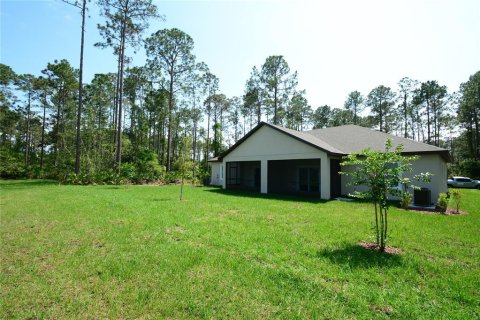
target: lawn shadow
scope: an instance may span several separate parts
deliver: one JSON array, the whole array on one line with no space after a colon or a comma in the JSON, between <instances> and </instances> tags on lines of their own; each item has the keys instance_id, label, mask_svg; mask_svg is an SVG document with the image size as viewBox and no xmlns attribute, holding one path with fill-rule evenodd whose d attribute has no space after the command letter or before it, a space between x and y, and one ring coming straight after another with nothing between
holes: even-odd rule
<instances>
[{"instance_id":1,"label":"lawn shadow","mask_svg":"<svg viewBox=\"0 0 480 320\"><path fill-rule=\"evenodd\" d=\"M53 180L35 179L31 179L29 180L0 180L0 188L11 189L19 189L35 187L53 185L58 185L58 181Z\"/></svg>"},{"instance_id":2,"label":"lawn shadow","mask_svg":"<svg viewBox=\"0 0 480 320\"><path fill-rule=\"evenodd\" d=\"M212 188L204 190L204 191L218 194L255 199L261 199L276 200L290 202L303 202L315 204L318 203L326 203L332 200L325 200L310 196L289 195L273 194L263 194L258 192L243 190L228 190L220 188Z\"/></svg>"},{"instance_id":3,"label":"lawn shadow","mask_svg":"<svg viewBox=\"0 0 480 320\"><path fill-rule=\"evenodd\" d=\"M402 256L398 254L383 253L364 248L357 244L349 244L344 247L336 249L324 249L317 252L317 256L321 258L328 258L332 263L347 265L354 268L385 267L395 267L403 264Z\"/></svg>"},{"instance_id":4,"label":"lawn shadow","mask_svg":"<svg viewBox=\"0 0 480 320\"><path fill-rule=\"evenodd\" d=\"M161 202L170 201L173 199L169 198L155 198L151 200L155 202Z\"/></svg>"}]
</instances>

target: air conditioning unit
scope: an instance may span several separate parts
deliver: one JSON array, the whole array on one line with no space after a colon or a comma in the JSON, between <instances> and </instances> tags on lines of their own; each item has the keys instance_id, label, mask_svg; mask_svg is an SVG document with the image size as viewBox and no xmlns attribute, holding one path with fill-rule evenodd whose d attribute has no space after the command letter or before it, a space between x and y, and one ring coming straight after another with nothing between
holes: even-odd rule
<instances>
[{"instance_id":1,"label":"air conditioning unit","mask_svg":"<svg viewBox=\"0 0 480 320\"><path fill-rule=\"evenodd\" d=\"M420 188L422 189L418 189L414 190L414 205L419 206L430 206L431 204L431 190L427 188Z\"/></svg>"}]
</instances>

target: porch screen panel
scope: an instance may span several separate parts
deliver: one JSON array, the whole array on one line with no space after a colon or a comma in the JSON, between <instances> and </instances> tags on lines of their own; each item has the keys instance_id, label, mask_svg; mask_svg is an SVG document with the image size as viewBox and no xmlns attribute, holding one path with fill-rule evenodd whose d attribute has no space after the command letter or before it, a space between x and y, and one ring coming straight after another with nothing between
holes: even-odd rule
<instances>
[{"instance_id":1,"label":"porch screen panel","mask_svg":"<svg viewBox=\"0 0 480 320\"><path fill-rule=\"evenodd\" d=\"M240 170L239 163L235 162L228 162L227 165L227 184L230 185L240 185Z\"/></svg>"},{"instance_id":2,"label":"porch screen panel","mask_svg":"<svg viewBox=\"0 0 480 320\"><path fill-rule=\"evenodd\" d=\"M309 181L310 187L309 191L312 192L319 192L319 185L320 181L319 174L319 169L317 168L309 168Z\"/></svg>"},{"instance_id":3,"label":"porch screen panel","mask_svg":"<svg viewBox=\"0 0 480 320\"><path fill-rule=\"evenodd\" d=\"M299 168L299 190L301 191L308 192L309 179L308 178L308 168Z\"/></svg>"}]
</instances>

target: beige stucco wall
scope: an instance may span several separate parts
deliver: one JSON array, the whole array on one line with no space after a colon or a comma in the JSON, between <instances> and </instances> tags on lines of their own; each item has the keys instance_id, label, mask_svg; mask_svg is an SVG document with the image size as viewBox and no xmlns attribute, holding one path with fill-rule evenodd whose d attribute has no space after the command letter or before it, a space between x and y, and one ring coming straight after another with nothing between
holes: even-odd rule
<instances>
[{"instance_id":1,"label":"beige stucco wall","mask_svg":"<svg viewBox=\"0 0 480 320\"><path fill-rule=\"evenodd\" d=\"M428 154L419 156L419 158L412 163L412 172L404 175L407 177L413 178L413 176L422 173L430 172L432 175L430 183L413 181L413 184L420 187L425 187L431 189L431 201L436 205L439 193L448 191L447 184L447 165L444 159L440 156L436 154ZM342 194L346 195L355 191L364 191L365 187L363 186L355 187L347 185L350 180L348 176L342 175L341 179L342 189ZM348 172L355 169L352 167L342 167L342 170Z\"/></svg>"},{"instance_id":2,"label":"beige stucco wall","mask_svg":"<svg viewBox=\"0 0 480 320\"><path fill-rule=\"evenodd\" d=\"M210 185L217 186L222 186L223 184L224 176L222 176L222 171L223 163L221 162L209 162L211 169L211 176Z\"/></svg>"},{"instance_id":3,"label":"beige stucco wall","mask_svg":"<svg viewBox=\"0 0 480 320\"><path fill-rule=\"evenodd\" d=\"M429 188L431 191L431 199L434 204L438 203L437 202L439 193L444 192L444 193L448 192L447 181L447 166L446 162L440 155L436 154L430 154L426 155L421 155L417 160L412 163L412 173L406 176L412 177L417 174L424 172L430 172L432 175L430 183L420 182L414 182L414 184L423 187Z\"/></svg>"},{"instance_id":4,"label":"beige stucco wall","mask_svg":"<svg viewBox=\"0 0 480 320\"><path fill-rule=\"evenodd\" d=\"M238 161L261 161L261 193L267 193L268 181L268 160L308 159L320 159L320 169L321 181L320 185L321 191L321 199L330 199L330 165L326 153L318 149L308 145L281 132L266 126L263 126L225 157L223 159L223 163ZM223 188L226 188L225 178L222 182ZM225 177L225 164L222 169Z\"/></svg>"}]
</instances>

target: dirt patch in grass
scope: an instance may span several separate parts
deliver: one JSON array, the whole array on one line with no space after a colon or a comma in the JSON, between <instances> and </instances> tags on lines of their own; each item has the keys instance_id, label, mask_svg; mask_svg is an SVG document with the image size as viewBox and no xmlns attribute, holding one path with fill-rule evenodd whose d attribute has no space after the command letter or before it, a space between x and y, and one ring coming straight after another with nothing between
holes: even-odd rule
<instances>
[{"instance_id":1,"label":"dirt patch in grass","mask_svg":"<svg viewBox=\"0 0 480 320\"><path fill-rule=\"evenodd\" d=\"M392 315L394 311L392 307L387 305L384 306L380 305L371 304L368 306L370 310L385 314L386 315Z\"/></svg>"},{"instance_id":2,"label":"dirt patch in grass","mask_svg":"<svg viewBox=\"0 0 480 320\"><path fill-rule=\"evenodd\" d=\"M421 214L434 215L450 215L455 216L464 215L468 214L468 212L461 210L459 210L458 214L455 209L451 208L448 208L445 212L438 210L432 211L434 210L420 210L408 209L407 211Z\"/></svg>"},{"instance_id":3,"label":"dirt patch in grass","mask_svg":"<svg viewBox=\"0 0 480 320\"><path fill-rule=\"evenodd\" d=\"M361 241L363 242L359 242L358 245L363 248L369 250L380 252L380 248L376 243L372 243ZM393 255L397 255L402 253L402 251L398 248L390 246L386 246L384 252L385 253Z\"/></svg>"},{"instance_id":4,"label":"dirt patch in grass","mask_svg":"<svg viewBox=\"0 0 480 320\"><path fill-rule=\"evenodd\" d=\"M452 208L448 208L446 212L442 214L451 215L464 215L469 214L466 211L460 210L458 212L454 209Z\"/></svg>"}]
</instances>

